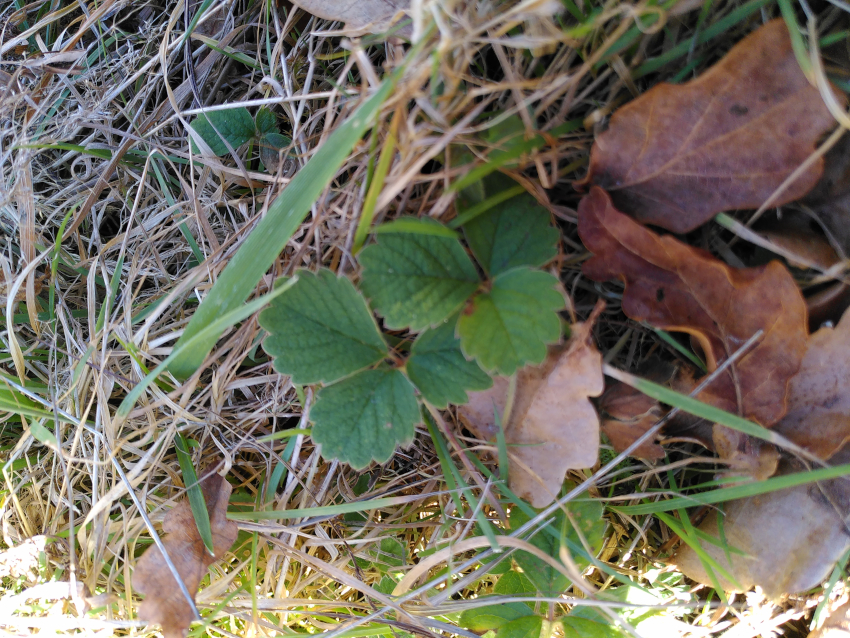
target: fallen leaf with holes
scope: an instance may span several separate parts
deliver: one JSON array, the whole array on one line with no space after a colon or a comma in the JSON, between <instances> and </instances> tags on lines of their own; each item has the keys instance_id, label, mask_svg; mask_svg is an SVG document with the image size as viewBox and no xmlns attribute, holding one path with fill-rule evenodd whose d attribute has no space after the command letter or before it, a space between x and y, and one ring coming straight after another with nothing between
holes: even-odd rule
<instances>
[{"instance_id":1,"label":"fallen leaf with holes","mask_svg":"<svg viewBox=\"0 0 850 638\"><path fill-rule=\"evenodd\" d=\"M388 30L396 22L395 18L401 14L409 9L411 0L293 0L293 4L314 15L327 20L340 21L345 22L345 31L350 35L361 35L367 33L380 33ZM395 32L400 35L409 34L410 28L406 26Z\"/></svg>"},{"instance_id":2,"label":"fallen leaf with holes","mask_svg":"<svg viewBox=\"0 0 850 638\"><path fill-rule=\"evenodd\" d=\"M238 529L236 523L227 520L226 516L231 487L224 478L214 473L200 483L209 514L212 532L214 556L209 554L199 534L188 499L184 498L165 516L162 528L167 535L162 539L167 552L191 595L195 596L201 581L207 573L210 565L223 557L236 540ZM133 576L133 587L146 596L138 611L138 617L142 620L160 624L164 638L182 638L194 619L191 609L180 590L158 547L154 545L149 547L137 563Z\"/></svg>"},{"instance_id":3,"label":"fallen leaf with holes","mask_svg":"<svg viewBox=\"0 0 850 638\"><path fill-rule=\"evenodd\" d=\"M642 221L680 233L692 230L723 210L759 207L812 154L820 137L836 125L817 89L810 84L798 66L784 20L776 19L760 28L731 49L722 60L697 79L682 85L659 84L613 114L608 130L598 136L592 149L589 174L579 185L596 184L611 192L618 207ZM812 163L773 202L776 206L802 197L815 185L824 170L822 158ZM847 99L836 92L836 99L843 105Z\"/></svg>"},{"instance_id":4,"label":"fallen leaf with holes","mask_svg":"<svg viewBox=\"0 0 850 638\"><path fill-rule=\"evenodd\" d=\"M605 305L600 302L586 322L573 325L570 340L564 345L551 348L545 361L539 366L521 368L517 373L517 383L513 406L505 428L505 438L510 458L509 487L534 507L544 507L554 501L563 483L567 470L592 467L597 462L599 442L599 419L588 397L598 397L603 391L602 359L592 340L592 327ZM460 416L465 425L480 438L490 441L496 437L495 413L501 418L506 405L509 388L509 378L497 377L489 390L470 393L470 403L458 408Z\"/></svg>"},{"instance_id":5,"label":"fallen leaf with holes","mask_svg":"<svg viewBox=\"0 0 850 638\"><path fill-rule=\"evenodd\" d=\"M658 402L639 391L625 384L617 382L606 389L599 402L599 408L603 415L601 426L602 430L618 453L626 449L660 420L665 411ZM657 443L651 440L637 447L630 455L649 460L658 460L665 457L664 449Z\"/></svg>"},{"instance_id":6,"label":"fallen leaf with holes","mask_svg":"<svg viewBox=\"0 0 850 638\"><path fill-rule=\"evenodd\" d=\"M837 560L850 546L850 535L842 519L850 510L847 487L840 485L847 479L837 479L817 484L804 485L726 503L721 514L713 508L698 528L715 542L701 541L701 547L718 565L728 571L737 582L733 582L716 568L712 570L721 587L728 591L746 591L757 585L771 598L805 591L819 584L828 576ZM697 581L713 587L713 582L704 564L694 550L683 544L672 560L684 574ZM779 474L789 473L790 467L783 462ZM718 516L722 517L722 534L718 524ZM793 471L804 470L800 466Z\"/></svg>"},{"instance_id":7,"label":"fallen leaf with holes","mask_svg":"<svg viewBox=\"0 0 850 638\"><path fill-rule=\"evenodd\" d=\"M595 281L622 279L626 286L622 302L624 312L630 317L663 329L688 333L699 343L710 373L759 330L764 333L760 341L697 397L734 413L739 413L739 395L743 415L769 427L785 415L788 383L798 370L806 347L807 323L805 303L793 279L784 266L777 261L757 268L733 269L702 250L687 245L670 236L661 237L615 209L608 194L597 186L579 203L579 233L585 245L595 255L583 264L584 275Z\"/></svg>"},{"instance_id":8,"label":"fallen leaf with holes","mask_svg":"<svg viewBox=\"0 0 850 638\"><path fill-rule=\"evenodd\" d=\"M789 408L784 418L776 425L775 430L824 460L828 460L850 440L850 339L850 311L846 311L836 327L825 327L810 336L807 349L798 374L791 379L788 398Z\"/></svg>"}]
</instances>

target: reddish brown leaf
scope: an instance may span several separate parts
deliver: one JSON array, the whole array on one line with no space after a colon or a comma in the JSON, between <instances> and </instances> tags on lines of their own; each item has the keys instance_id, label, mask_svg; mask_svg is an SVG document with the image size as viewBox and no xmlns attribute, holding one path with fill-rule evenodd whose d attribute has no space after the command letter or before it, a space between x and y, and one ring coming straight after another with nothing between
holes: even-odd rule
<instances>
[{"instance_id":1,"label":"reddish brown leaf","mask_svg":"<svg viewBox=\"0 0 850 638\"><path fill-rule=\"evenodd\" d=\"M684 244L671 236L660 237L614 208L608 194L597 186L579 204L579 233L586 247L595 254L583 267L584 274L595 281L620 278L627 284L622 302L624 312L632 318L664 329L689 333L699 342L710 372L760 329L765 333L762 339L725 374L716 380L699 398L733 412L739 412L738 390L741 398L740 412L766 426L772 425L785 414L788 382L800 367L807 335L806 307L796 284L784 266L777 261L758 268L733 269L704 251Z\"/></svg>"},{"instance_id":2,"label":"reddish brown leaf","mask_svg":"<svg viewBox=\"0 0 850 638\"><path fill-rule=\"evenodd\" d=\"M599 404L600 411L608 418L603 418L601 428L617 452L621 452L626 449L636 440L658 422L665 412L658 402L628 385L617 382L607 389L601 398ZM665 455L664 449L658 444L652 441L647 441L634 450L631 456L652 460L662 459Z\"/></svg>"},{"instance_id":3,"label":"reddish brown leaf","mask_svg":"<svg viewBox=\"0 0 850 638\"><path fill-rule=\"evenodd\" d=\"M601 356L592 341L592 325L605 304L600 304L586 323L573 324L571 338L565 345L551 348L548 357L540 366L523 368L517 372L517 384L513 407L505 428L505 438L510 454L509 484L511 489L535 507L544 507L554 501L563 483L567 470L591 467L597 462L599 443L599 422L594 407L587 398L601 395L604 386ZM500 418L505 408L509 383L506 377L497 377L489 390L470 393L470 403L459 408L460 419L479 437L486 440L495 438L494 407Z\"/></svg>"},{"instance_id":4,"label":"reddish brown leaf","mask_svg":"<svg viewBox=\"0 0 850 638\"><path fill-rule=\"evenodd\" d=\"M819 137L836 125L817 89L811 86L798 66L784 21L776 18L737 44L722 60L697 79L682 85L659 84L615 113L606 132L597 137L591 153L590 171L582 184L593 183L611 191L618 207L645 222L681 233L698 227L718 212L738 208L758 208L814 150ZM818 160L785 189L774 204L779 205L800 198L816 184L823 170L823 160ZM836 94L840 103L847 102L843 95Z\"/></svg>"},{"instance_id":5,"label":"reddish brown leaf","mask_svg":"<svg viewBox=\"0 0 850 638\"><path fill-rule=\"evenodd\" d=\"M228 501L231 493L231 486L225 479L217 474L212 474L203 480L201 485L204 498L209 514L212 532L214 556L210 556L198 532L188 499L181 500L164 518L163 530L167 535L162 539L167 552L190 593L194 596L210 565L220 559L230 548L236 539L238 529L237 524L226 519ZM133 576L133 586L146 596L138 611L138 617L149 622L161 624L164 638L182 638L193 619L192 612L169 569L158 547L154 544L143 555L137 563Z\"/></svg>"},{"instance_id":6,"label":"reddish brown leaf","mask_svg":"<svg viewBox=\"0 0 850 638\"><path fill-rule=\"evenodd\" d=\"M846 311L836 328L823 327L811 336L799 373L791 379L789 391L789 412L776 427L777 431L824 460L828 460L850 440L850 345L850 311Z\"/></svg>"}]
</instances>

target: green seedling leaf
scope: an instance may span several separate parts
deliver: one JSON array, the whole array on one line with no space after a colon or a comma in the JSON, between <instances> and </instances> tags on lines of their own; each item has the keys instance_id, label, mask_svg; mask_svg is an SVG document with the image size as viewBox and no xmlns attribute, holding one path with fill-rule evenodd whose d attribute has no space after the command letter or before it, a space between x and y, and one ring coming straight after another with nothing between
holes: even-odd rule
<instances>
[{"instance_id":1,"label":"green seedling leaf","mask_svg":"<svg viewBox=\"0 0 850 638\"><path fill-rule=\"evenodd\" d=\"M291 138L281 134L274 132L265 134L260 138L259 145L260 158L266 168L270 171L276 170L279 163L280 151L287 148L291 145Z\"/></svg>"},{"instance_id":2,"label":"green seedling leaf","mask_svg":"<svg viewBox=\"0 0 850 638\"><path fill-rule=\"evenodd\" d=\"M536 588L542 595L550 597L562 594L571 583L563 574L529 552L519 551L513 556L516 562ZM592 500L590 501L571 501L565 505L579 527L585 539L595 554L602 547L605 524L601 502ZM581 540L572 524L567 520L562 510L558 510L554 521L549 524L568 547L571 542L574 546L581 547ZM532 537L529 542L545 553L558 559L562 541L542 531ZM529 516L519 508L513 508L509 514L509 524L512 529L517 529L529 521ZM582 556L572 555L573 559L581 570L590 562Z\"/></svg>"},{"instance_id":3,"label":"green seedling leaf","mask_svg":"<svg viewBox=\"0 0 850 638\"><path fill-rule=\"evenodd\" d=\"M558 231L550 225L550 216L547 210L529 195L525 194L509 200L470 221L463 227L468 243L480 264L489 275L496 276L517 266L540 266L557 256Z\"/></svg>"},{"instance_id":4,"label":"green seedling leaf","mask_svg":"<svg viewBox=\"0 0 850 638\"><path fill-rule=\"evenodd\" d=\"M519 602L498 604L462 611L457 624L467 629L477 632L481 632L499 629L507 623L520 618L533 615L533 611L525 603Z\"/></svg>"},{"instance_id":5,"label":"green seedling leaf","mask_svg":"<svg viewBox=\"0 0 850 638\"><path fill-rule=\"evenodd\" d=\"M411 354L406 367L409 378L428 402L438 408L443 409L450 403L458 405L465 404L468 400L467 391L484 390L492 386L492 379L479 366L476 362L467 360L461 351L460 342L454 335L458 317L454 316L438 327L427 330L416 339L411 349Z\"/></svg>"},{"instance_id":6,"label":"green seedling leaf","mask_svg":"<svg viewBox=\"0 0 850 638\"><path fill-rule=\"evenodd\" d=\"M377 234L418 234L442 236L454 239L458 238L457 232L427 218L402 217L376 227L374 231Z\"/></svg>"},{"instance_id":7,"label":"green seedling leaf","mask_svg":"<svg viewBox=\"0 0 850 638\"><path fill-rule=\"evenodd\" d=\"M310 415L314 423L313 440L322 446L323 457L339 459L357 469L365 468L372 460L382 463L389 459L398 445L407 445L413 438L415 425L421 421L418 405L411 382L398 370L385 367L373 370L365 370L318 391L316 404Z\"/></svg>"},{"instance_id":8,"label":"green seedling leaf","mask_svg":"<svg viewBox=\"0 0 850 638\"><path fill-rule=\"evenodd\" d=\"M508 596L537 596L537 591L535 586L525 574L512 569L503 575L495 584L493 593L497 595Z\"/></svg>"},{"instance_id":9,"label":"green seedling leaf","mask_svg":"<svg viewBox=\"0 0 850 638\"><path fill-rule=\"evenodd\" d=\"M388 576L384 575L378 583L373 586L375 590L383 594L387 595L391 595L393 591L398 583L392 578Z\"/></svg>"},{"instance_id":10,"label":"green seedling leaf","mask_svg":"<svg viewBox=\"0 0 850 638\"><path fill-rule=\"evenodd\" d=\"M279 133L277 125L277 121L275 116L270 109L264 107L259 110L255 118L255 126L256 134L261 137L270 133Z\"/></svg>"},{"instance_id":11,"label":"green seedling leaf","mask_svg":"<svg viewBox=\"0 0 850 638\"><path fill-rule=\"evenodd\" d=\"M543 618L533 615L512 620L502 625L498 633L499 638L540 638L543 622Z\"/></svg>"},{"instance_id":12,"label":"green seedling leaf","mask_svg":"<svg viewBox=\"0 0 850 638\"><path fill-rule=\"evenodd\" d=\"M383 538L377 547L367 550L368 558L358 558L357 561L361 568L369 568L371 565L383 574L399 572L401 567L405 564L406 556L406 551L405 547L401 542L394 538ZM393 587L390 588L390 594L397 583L393 580Z\"/></svg>"},{"instance_id":13,"label":"green seedling leaf","mask_svg":"<svg viewBox=\"0 0 850 638\"><path fill-rule=\"evenodd\" d=\"M363 298L348 279L336 277L330 270L322 269L316 274L299 270L297 283L260 314L259 323L269 334L264 343L264 350L274 357L274 367L279 373L291 375L295 384L330 383L377 363L388 354L387 347Z\"/></svg>"},{"instance_id":14,"label":"green seedling leaf","mask_svg":"<svg viewBox=\"0 0 850 638\"><path fill-rule=\"evenodd\" d=\"M538 364L544 360L547 350L546 346L559 340L561 333L561 323L557 311L564 307L564 299L556 287L559 281L548 273L524 267L520 267L498 275L493 281L490 292L478 295L473 299L471 312L462 312L458 326L462 350L468 357L475 357L485 370L507 376L513 374L517 368L527 364Z\"/></svg>"},{"instance_id":15,"label":"green seedling leaf","mask_svg":"<svg viewBox=\"0 0 850 638\"><path fill-rule=\"evenodd\" d=\"M626 634L611 624L578 617L567 616L560 619L564 632L565 638L625 638Z\"/></svg>"},{"instance_id":16,"label":"green seedling leaf","mask_svg":"<svg viewBox=\"0 0 850 638\"><path fill-rule=\"evenodd\" d=\"M197 116L191 125L194 130L210 148L217 157L229 153L227 145L228 143L234 150L254 137L256 133L255 123L247 109L242 107L233 109L211 111ZM193 140L191 140L191 148L193 153L200 153L199 149Z\"/></svg>"},{"instance_id":17,"label":"green seedling leaf","mask_svg":"<svg viewBox=\"0 0 850 638\"><path fill-rule=\"evenodd\" d=\"M363 269L361 287L377 312L384 317L385 325L391 329L409 328L416 331L436 325L456 312L477 288L480 281L472 261L457 240L444 236L415 233L394 233L381 236L379 243L368 246L359 254ZM432 226L437 222L425 222Z\"/></svg>"}]
</instances>

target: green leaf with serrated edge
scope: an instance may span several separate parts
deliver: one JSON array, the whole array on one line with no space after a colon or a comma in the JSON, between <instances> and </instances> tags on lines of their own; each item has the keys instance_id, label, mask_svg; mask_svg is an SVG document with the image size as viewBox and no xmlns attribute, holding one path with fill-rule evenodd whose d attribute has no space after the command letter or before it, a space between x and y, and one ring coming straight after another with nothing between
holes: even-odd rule
<instances>
[{"instance_id":1,"label":"green leaf with serrated edge","mask_svg":"<svg viewBox=\"0 0 850 638\"><path fill-rule=\"evenodd\" d=\"M498 275L493 281L490 292L478 295L473 299L471 311L462 313L458 325L458 330L464 355L475 358L485 370L507 376L525 364L538 364L544 360L548 345L558 341L561 334L561 323L557 311L564 307L564 299L556 288L558 280L548 273L526 267L520 267Z\"/></svg>"},{"instance_id":2,"label":"green leaf with serrated edge","mask_svg":"<svg viewBox=\"0 0 850 638\"><path fill-rule=\"evenodd\" d=\"M536 596L537 592L536 588L526 575L513 569L511 569L498 579L494 587L493 593L497 595L508 596ZM533 603L523 603L531 609L534 607Z\"/></svg>"},{"instance_id":3,"label":"green leaf with serrated edge","mask_svg":"<svg viewBox=\"0 0 850 638\"><path fill-rule=\"evenodd\" d=\"M525 604L520 602L502 603L489 606L465 610L461 614L458 620L460 626L473 631L480 632L497 629L510 621L526 616L533 615L533 611Z\"/></svg>"},{"instance_id":4,"label":"green leaf with serrated edge","mask_svg":"<svg viewBox=\"0 0 850 638\"><path fill-rule=\"evenodd\" d=\"M540 638L542 628L543 618L533 615L512 620L502 625L498 632L498 638Z\"/></svg>"},{"instance_id":5,"label":"green leaf with serrated edge","mask_svg":"<svg viewBox=\"0 0 850 638\"><path fill-rule=\"evenodd\" d=\"M388 353L387 347L363 298L348 279L338 277L325 268L315 274L308 271L298 271L298 281L291 289L276 299L259 316L260 325L269 333L263 344L265 351L274 357L274 367L279 373L291 375L294 384L329 383L380 362Z\"/></svg>"},{"instance_id":6,"label":"green leaf with serrated edge","mask_svg":"<svg viewBox=\"0 0 850 638\"><path fill-rule=\"evenodd\" d=\"M278 133L277 120L275 116L270 109L264 107L259 109L255 118L255 124L256 134L262 136L268 133Z\"/></svg>"},{"instance_id":7,"label":"green leaf with serrated edge","mask_svg":"<svg viewBox=\"0 0 850 638\"><path fill-rule=\"evenodd\" d=\"M427 330L419 335L413 344L406 368L408 376L426 400L437 408L444 409L450 403L461 405L468 401L467 391L484 390L492 386L492 378L482 370L476 362L467 360L460 349L460 342L454 335L458 317L454 316L437 327Z\"/></svg>"},{"instance_id":8,"label":"green leaf with serrated edge","mask_svg":"<svg viewBox=\"0 0 850 638\"><path fill-rule=\"evenodd\" d=\"M199 134L216 156L222 156L229 152L224 140L235 150L255 136L256 130L254 120L244 107L232 109L211 111L197 116L190 126ZM199 150L192 139L191 143L192 153L199 153Z\"/></svg>"},{"instance_id":9,"label":"green leaf with serrated edge","mask_svg":"<svg viewBox=\"0 0 850 638\"><path fill-rule=\"evenodd\" d=\"M472 261L456 239L442 236L406 233L381 235L379 242L363 249L359 257L363 269L361 288L372 303L372 307L383 317L386 327L393 329L409 328L415 331L437 324L457 312L479 285L480 281Z\"/></svg>"},{"instance_id":10,"label":"green leaf with serrated edge","mask_svg":"<svg viewBox=\"0 0 850 638\"><path fill-rule=\"evenodd\" d=\"M392 578L388 576L384 575L378 583L373 586L375 590L381 593L386 595L390 595L395 588L398 583Z\"/></svg>"},{"instance_id":11,"label":"green leaf with serrated edge","mask_svg":"<svg viewBox=\"0 0 850 638\"><path fill-rule=\"evenodd\" d=\"M468 243L477 259L487 273L494 276L518 266L540 266L557 256L558 231L550 225L550 213L529 195L525 194L506 201L464 225L464 232Z\"/></svg>"},{"instance_id":12,"label":"green leaf with serrated edge","mask_svg":"<svg viewBox=\"0 0 850 638\"><path fill-rule=\"evenodd\" d=\"M572 617L571 615L560 618L563 629L565 638L624 638L626 634L610 623L598 622L584 618Z\"/></svg>"},{"instance_id":13,"label":"green leaf with serrated edge","mask_svg":"<svg viewBox=\"0 0 850 638\"><path fill-rule=\"evenodd\" d=\"M527 552L519 551L514 554L515 561L535 587L545 596L559 596L571 583L563 574L537 557ZM594 554L601 549L606 524L604 519L602 506L599 501L588 500L586 501L571 501L565 505L578 525L584 537ZM561 541L546 533L537 533L528 541L546 554L559 560ZM558 510L553 521L549 524L560 538L563 531L565 541L572 541L576 546L581 546L581 540L570 522L566 521L562 510ZM519 508L512 508L509 514L509 526L515 530L525 524L530 518ZM572 555L574 561L581 570L589 563L580 556Z\"/></svg>"},{"instance_id":14,"label":"green leaf with serrated edge","mask_svg":"<svg viewBox=\"0 0 850 638\"><path fill-rule=\"evenodd\" d=\"M421 422L420 412L412 384L399 370L383 367L378 369L362 371L350 377L320 390L310 416L314 424L312 435L315 442L322 445L322 454L327 458L335 458L347 463L356 469L361 469L374 460L381 464L391 457L397 445L405 445L412 441L416 424Z\"/></svg>"},{"instance_id":15,"label":"green leaf with serrated edge","mask_svg":"<svg viewBox=\"0 0 850 638\"><path fill-rule=\"evenodd\" d=\"M451 229L428 218L403 217L380 225L375 228L373 232L377 234L417 234L434 235L452 238L458 238L458 233Z\"/></svg>"}]
</instances>

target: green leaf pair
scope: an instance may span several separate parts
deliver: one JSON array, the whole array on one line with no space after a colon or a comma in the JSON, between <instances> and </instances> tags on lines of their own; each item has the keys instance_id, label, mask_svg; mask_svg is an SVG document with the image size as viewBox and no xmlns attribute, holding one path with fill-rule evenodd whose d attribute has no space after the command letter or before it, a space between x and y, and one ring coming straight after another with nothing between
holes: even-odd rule
<instances>
[{"instance_id":1,"label":"green leaf pair","mask_svg":"<svg viewBox=\"0 0 850 638\"><path fill-rule=\"evenodd\" d=\"M216 156L222 156L229 153L228 145L233 150L252 140L256 140L259 144L261 160L265 166L270 166L277 161L278 151L289 146L291 142L290 138L280 134L274 114L267 108L260 109L254 119L245 107L231 109L210 111L208 114L199 114L191 124L192 129L199 135ZM192 153L200 153L197 145L191 140Z\"/></svg>"},{"instance_id":2,"label":"green leaf pair","mask_svg":"<svg viewBox=\"0 0 850 638\"><path fill-rule=\"evenodd\" d=\"M473 220L464 229L467 242L489 280L485 283L455 232L430 219L404 218L378 228L378 242L365 248L360 255L363 271L360 286L387 329L421 332L405 352L409 339L392 338L397 350L391 351L366 301L350 281L324 269L316 273L299 271L297 282L260 314L260 323L269 334L263 348L275 358L273 367L299 384L322 384L311 412L313 435L326 457L337 458L357 468L389 459L397 445L409 444L421 419L415 390L435 407L466 403L469 391L486 389L493 383L487 371L511 375L519 366L544 360L547 344L559 340L561 328L557 312L564 304L554 276L534 268L556 256L558 232L549 226L549 214L529 197L518 198Z\"/></svg>"}]
</instances>

